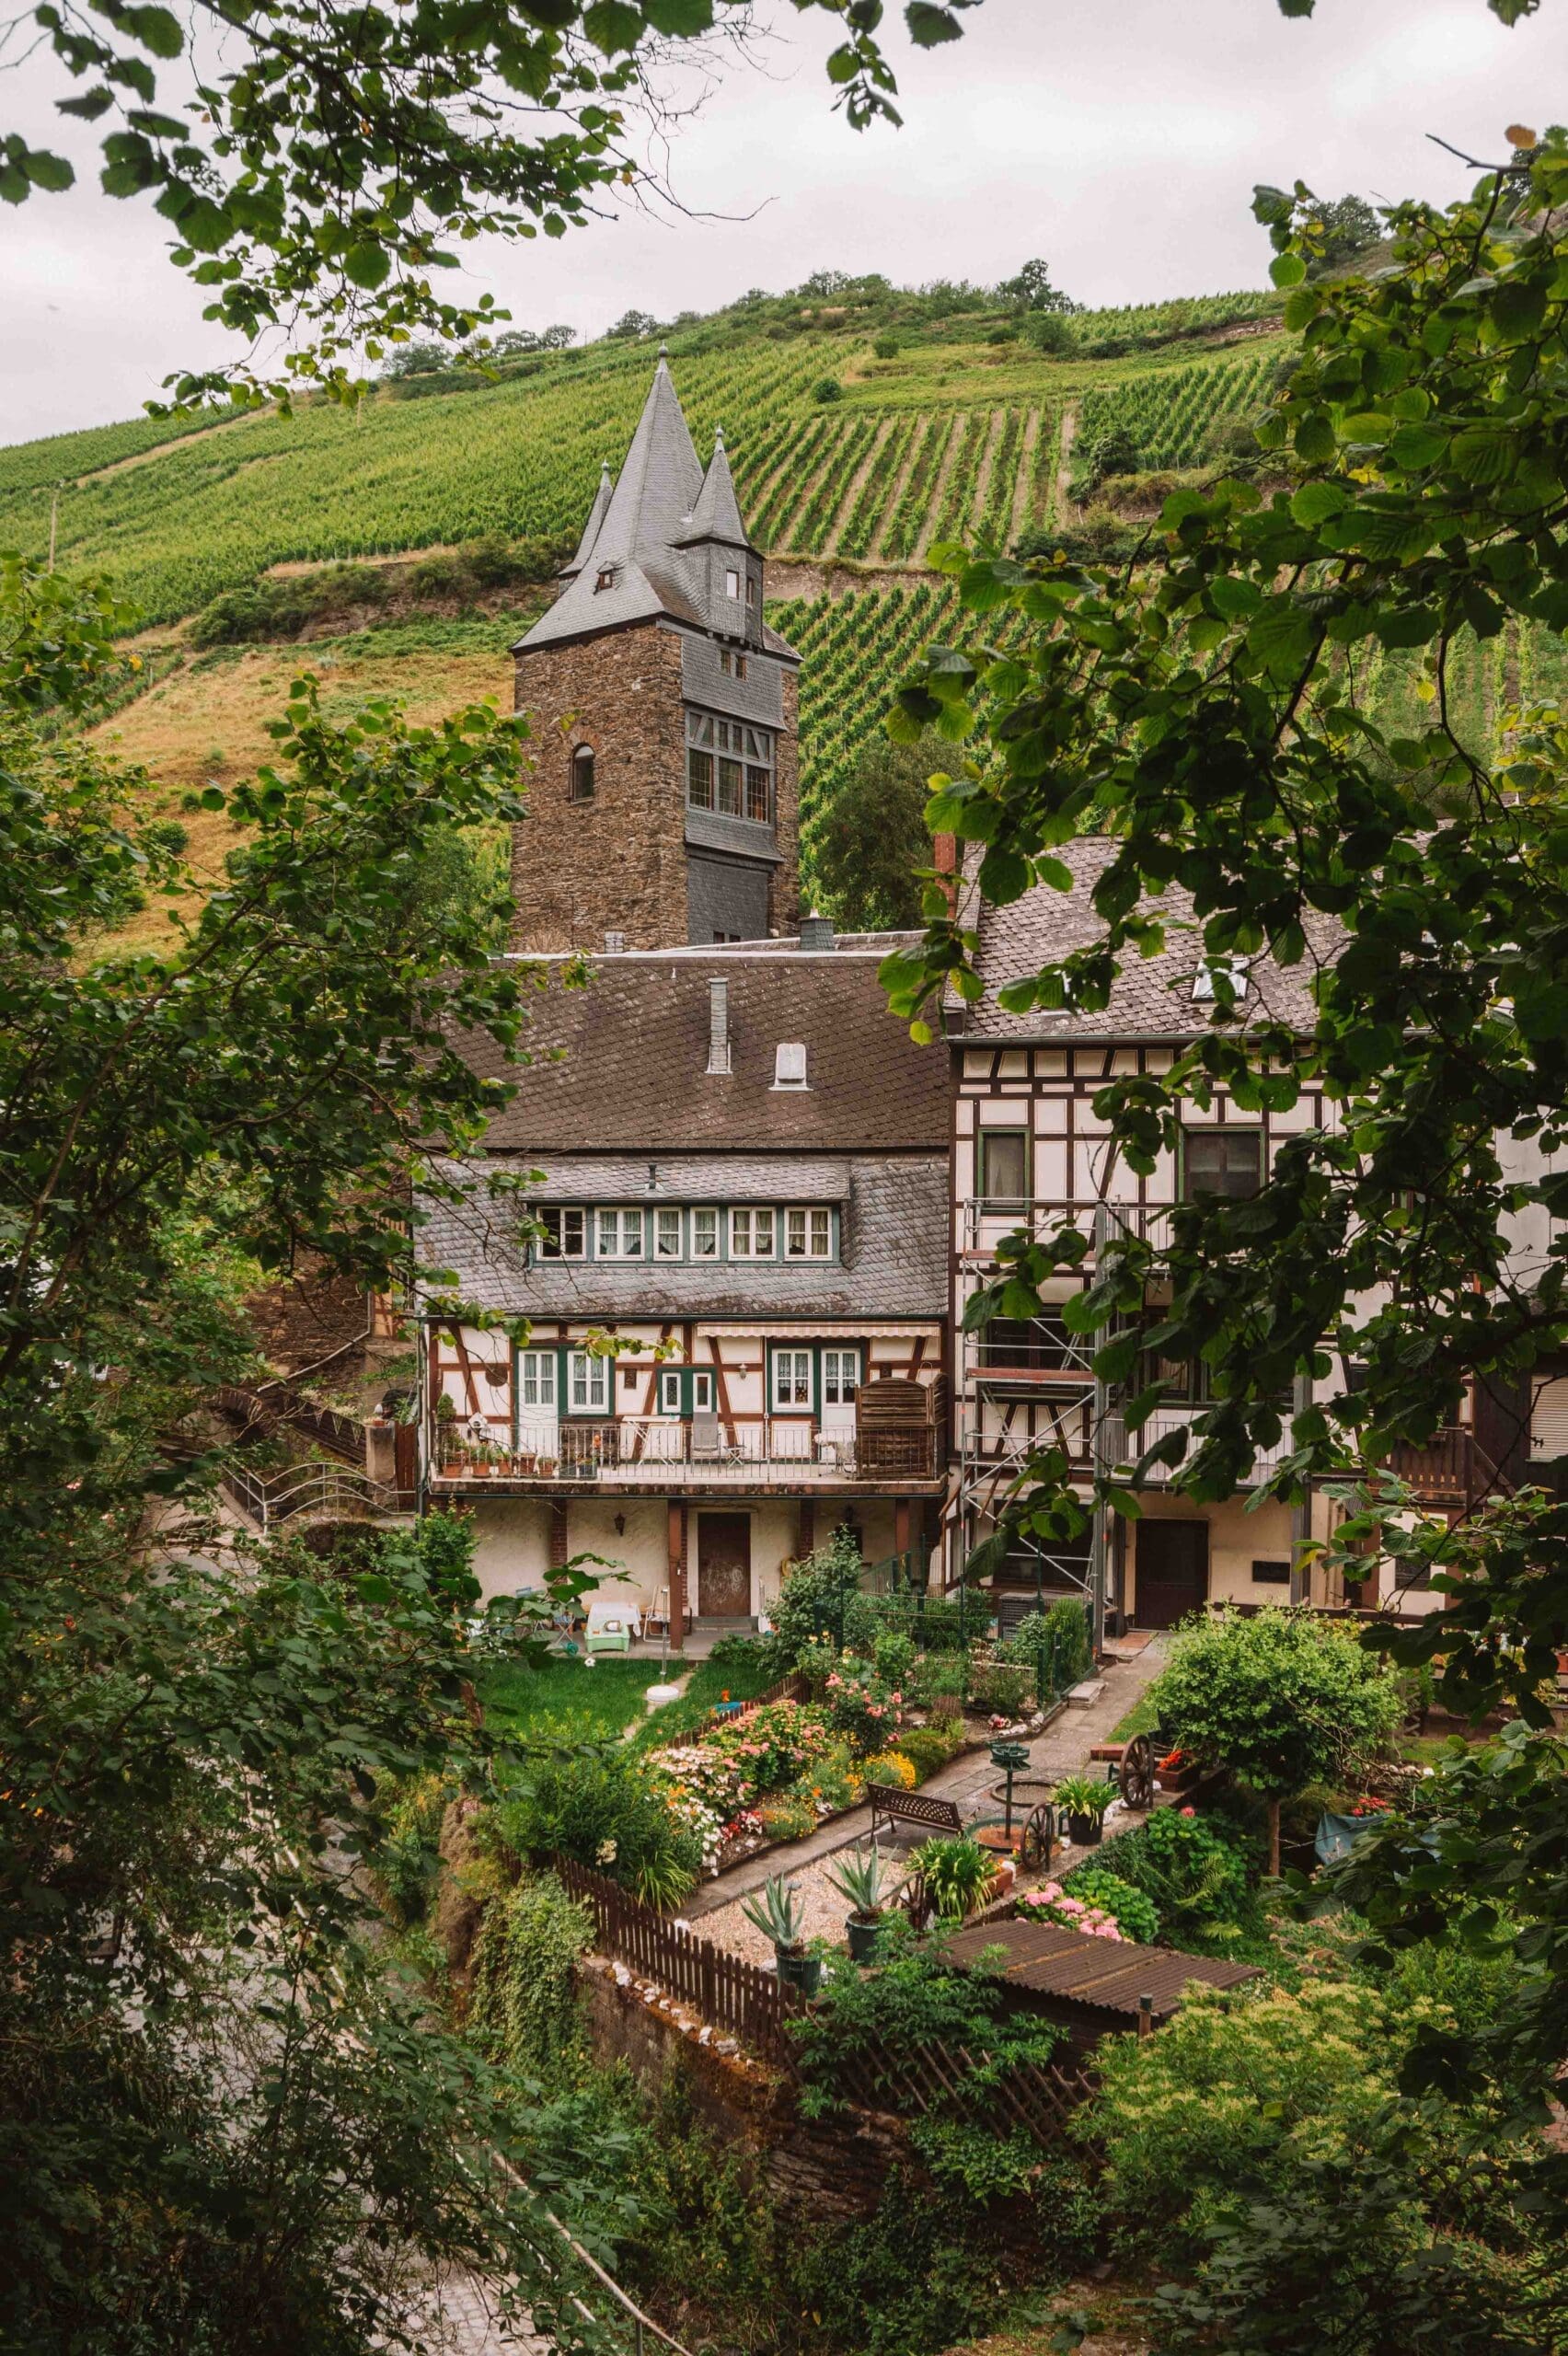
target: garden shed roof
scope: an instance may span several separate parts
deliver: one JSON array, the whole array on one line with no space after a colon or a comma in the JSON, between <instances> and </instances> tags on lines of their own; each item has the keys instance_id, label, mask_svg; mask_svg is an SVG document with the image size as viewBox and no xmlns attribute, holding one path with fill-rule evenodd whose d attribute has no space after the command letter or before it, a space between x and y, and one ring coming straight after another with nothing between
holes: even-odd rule
<instances>
[{"instance_id":1,"label":"garden shed roof","mask_svg":"<svg viewBox=\"0 0 1568 2356\"><path fill-rule=\"evenodd\" d=\"M1152 2018L1161 2024L1179 2009L1187 1987L1193 1981L1226 1990L1260 1977L1257 1968L1170 1949L1110 1941L1045 1922L1015 1920L983 1924L956 1934L945 1942L944 1953L959 1967L975 1964L983 1952L1005 1949L1005 1959L996 1963L996 1976L1005 1986L1050 2001L1049 2009L1120 2015L1124 2021L1136 2022L1143 1995L1153 1997Z\"/></svg>"}]
</instances>

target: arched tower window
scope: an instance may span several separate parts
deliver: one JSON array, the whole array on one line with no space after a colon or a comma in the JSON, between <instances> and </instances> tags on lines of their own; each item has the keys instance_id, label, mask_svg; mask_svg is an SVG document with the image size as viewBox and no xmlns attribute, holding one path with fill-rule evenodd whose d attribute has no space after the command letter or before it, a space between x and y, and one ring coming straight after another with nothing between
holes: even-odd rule
<instances>
[{"instance_id":1,"label":"arched tower window","mask_svg":"<svg viewBox=\"0 0 1568 2356\"><path fill-rule=\"evenodd\" d=\"M571 757L569 799L575 803L588 802L595 797L595 756L593 747L580 744L573 751Z\"/></svg>"}]
</instances>

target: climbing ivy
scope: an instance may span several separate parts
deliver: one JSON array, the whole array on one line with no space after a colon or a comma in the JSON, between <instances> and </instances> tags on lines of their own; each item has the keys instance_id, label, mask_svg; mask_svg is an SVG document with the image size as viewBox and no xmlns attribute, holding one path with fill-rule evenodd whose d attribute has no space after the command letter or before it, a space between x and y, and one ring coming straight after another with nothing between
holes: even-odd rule
<instances>
[{"instance_id":1,"label":"climbing ivy","mask_svg":"<svg viewBox=\"0 0 1568 2356\"><path fill-rule=\"evenodd\" d=\"M585 1908L570 1899L553 1875L528 1876L486 1908L475 1948L475 1970L467 2020L469 2034L490 2061L549 2080L581 2050L580 2027L573 1967L592 1943L593 1927Z\"/></svg>"}]
</instances>

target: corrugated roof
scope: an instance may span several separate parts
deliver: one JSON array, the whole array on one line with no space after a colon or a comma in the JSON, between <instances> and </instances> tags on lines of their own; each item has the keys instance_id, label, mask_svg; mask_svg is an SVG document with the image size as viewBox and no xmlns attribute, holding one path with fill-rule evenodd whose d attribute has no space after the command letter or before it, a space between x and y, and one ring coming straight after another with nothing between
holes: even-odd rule
<instances>
[{"instance_id":1,"label":"corrugated roof","mask_svg":"<svg viewBox=\"0 0 1568 2356\"><path fill-rule=\"evenodd\" d=\"M940 1046L916 1046L904 1023L889 1013L874 954L811 953L779 943L756 950L703 949L605 957L583 989L567 989L555 964L545 965L546 987L533 999L525 1043L533 1062L510 1066L488 1036L461 1034L455 1043L477 1072L515 1080L519 1095L494 1119L487 1145L537 1160L551 1152L843 1152L945 1149L951 1130L947 1057ZM726 1076L709 1075L709 982L727 982L732 1070ZM806 1045L806 1089L776 1089L776 1048L783 1042Z\"/></svg>"},{"instance_id":2,"label":"corrugated roof","mask_svg":"<svg viewBox=\"0 0 1568 2356\"><path fill-rule=\"evenodd\" d=\"M986 1950L1004 1949L1006 1959L996 1963L995 1975L1007 1985L1039 1992L1060 2002L1137 2018L1142 1996L1152 1996L1154 2019L1163 2022L1179 2008L1185 1988L1193 1981L1225 1990L1260 1977L1257 1968L1165 1948L1101 1939L1052 1923L1016 1920L985 1924L945 1939L944 1953L958 1966L973 1965Z\"/></svg>"},{"instance_id":3,"label":"corrugated roof","mask_svg":"<svg viewBox=\"0 0 1568 2356\"><path fill-rule=\"evenodd\" d=\"M982 852L974 846L965 861L964 921L978 931L977 968L985 987L983 998L967 1007L954 996L949 1003L949 1023L953 1034L978 1041L1131 1038L1191 1039L1210 1027L1211 1005L1193 999L1193 981L1205 963L1201 929L1191 895L1177 885L1143 904L1147 912L1164 916L1168 927L1165 949L1152 959L1126 950L1106 1009L1097 1012L1050 1011L1006 1012L996 1002L999 990L1101 936L1104 928L1090 895L1121 847L1113 840L1087 837L1051 853L1071 871L1075 884L1068 894L1041 884L1004 907L982 903L974 879ZM1309 916L1307 961L1284 968L1265 954L1251 959L1236 1029L1282 1022L1306 1032L1316 1021L1310 986L1320 967L1332 963L1343 943L1343 931L1332 918Z\"/></svg>"},{"instance_id":4,"label":"corrugated roof","mask_svg":"<svg viewBox=\"0 0 1568 2356\"><path fill-rule=\"evenodd\" d=\"M477 1177L466 1204L421 1203L430 1217L417 1237L421 1260L454 1272L460 1295L474 1304L511 1315L601 1320L640 1318L939 1318L943 1314L947 1272L946 1217L948 1169L946 1156L852 1157L843 1221L843 1260L834 1264L529 1262L519 1240L514 1197L490 1195Z\"/></svg>"}]
</instances>

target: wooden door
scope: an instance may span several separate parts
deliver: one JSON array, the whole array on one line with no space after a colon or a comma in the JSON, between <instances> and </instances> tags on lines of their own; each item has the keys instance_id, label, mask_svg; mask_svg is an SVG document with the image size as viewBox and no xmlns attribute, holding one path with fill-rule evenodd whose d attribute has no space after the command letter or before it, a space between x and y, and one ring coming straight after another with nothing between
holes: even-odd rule
<instances>
[{"instance_id":1,"label":"wooden door","mask_svg":"<svg viewBox=\"0 0 1568 2356\"><path fill-rule=\"evenodd\" d=\"M704 1618L741 1618L750 1616L751 1607L750 1519L749 1513L703 1513L698 1516L698 1613Z\"/></svg>"},{"instance_id":2,"label":"wooden door","mask_svg":"<svg viewBox=\"0 0 1568 2356\"><path fill-rule=\"evenodd\" d=\"M1136 1541L1136 1622L1141 1628L1170 1627L1206 1602L1208 1590L1208 1525L1202 1521L1156 1519L1150 1517L1137 1522Z\"/></svg>"}]
</instances>

